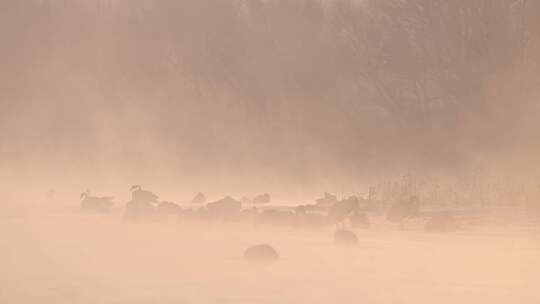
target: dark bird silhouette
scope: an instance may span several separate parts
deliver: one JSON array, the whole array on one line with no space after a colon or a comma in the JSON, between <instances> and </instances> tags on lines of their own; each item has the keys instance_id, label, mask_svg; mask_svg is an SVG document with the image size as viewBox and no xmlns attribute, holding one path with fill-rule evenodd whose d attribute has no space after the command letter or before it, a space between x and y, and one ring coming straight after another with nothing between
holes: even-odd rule
<instances>
[{"instance_id":1,"label":"dark bird silhouette","mask_svg":"<svg viewBox=\"0 0 540 304\"><path fill-rule=\"evenodd\" d=\"M110 211L110 209L114 204L112 201L113 197L95 197L90 195L88 191L81 193L80 197L81 201L81 210L87 212L97 212L101 213Z\"/></svg>"},{"instance_id":2,"label":"dark bird silhouette","mask_svg":"<svg viewBox=\"0 0 540 304\"><path fill-rule=\"evenodd\" d=\"M231 219L237 216L239 217L242 206L241 202L236 200L229 196L227 196L220 200L206 204L206 208L210 217L214 218L223 219Z\"/></svg>"},{"instance_id":3,"label":"dark bird silhouette","mask_svg":"<svg viewBox=\"0 0 540 304\"><path fill-rule=\"evenodd\" d=\"M156 216L156 207L158 196L153 193L149 191L143 190L140 185L133 185L130 189L132 196L132 200L126 204L126 209L125 214L126 218L133 219L150 218Z\"/></svg>"},{"instance_id":4,"label":"dark bird silhouette","mask_svg":"<svg viewBox=\"0 0 540 304\"><path fill-rule=\"evenodd\" d=\"M265 244L261 244L259 245L255 245L248 248L244 253L244 257L246 260L253 261L274 261L280 258L279 257L279 256L275 249L269 245Z\"/></svg>"},{"instance_id":5,"label":"dark bird silhouette","mask_svg":"<svg viewBox=\"0 0 540 304\"><path fill-rule=\"evenodd\" d=\"M346 230L336 230L334 234L334 244L337 245L355 245L359 243L359 241L357 237L353 232Z\"/></svg>"},{"instance_id":6,"label":"dark bird silhouette","mask_svg":"<svg viewBox=\"0 0 540 304\"><path fill-rule=\"evenodd\" d=\"M339 226L340 224L343 225L345 224L345 220L358 213L359 205L358 201L354 199L348 199L337 202L332 205L328 211L328 215L327 216L330 223Z\"/></svg>"},{"instance_id":7,"label":"dark bird silhouette","mask_svg":"<svg viewBox=\"0 0 540 304\"><path fill-rule=\"evenodd\" d=\"M200 192L198 192L196 196L192 199L192 203L197 204L202 204L206 203L206 198L204 194Z\"/></svg>"},{"instance_id":8,"label":"dark bird silhouette","mask_svg":"<svg viewBox=\"0 0 540 304\"><path fill-rule=\"evenodd\" d=\"M319 207L324 208L330 207L331 206L338 202L337 197L334 195L327 193L325 193L323 198L316 199L316 203Z\"/></svg>"},{"instance_id":9,"label":"dark bird silhouette","mask_svg":"<svg viewBox=\"0 0 540 304\"><path fill-rule=\"evenodd\" d=\"M146 190L142 190L142 187L139 185L133 185L130 189L132 196L132 201L147 202L157 203L158 197L157 195L151 192Z\"/></svg>"},{"instance_id":10,"label":"dark bird silhouette","mask_svg":"<svg viewBox=\"0 0 540 304\"><path fill-rule=\"evenodd\" d=\"M265 204L270 203L271 199L270 195L267 193L264 194L255 196L252 201L253 204Z\"/></svg>"}]
</instances>

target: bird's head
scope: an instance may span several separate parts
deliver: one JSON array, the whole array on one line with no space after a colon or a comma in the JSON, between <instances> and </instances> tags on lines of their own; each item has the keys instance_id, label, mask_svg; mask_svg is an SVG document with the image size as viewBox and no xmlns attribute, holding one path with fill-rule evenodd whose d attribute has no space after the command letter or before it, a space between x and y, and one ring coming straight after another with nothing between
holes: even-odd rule
<instances>
[{"instance_id":1,"label":"bird's head","mask_svg":"<svg viewBox=\"0 0 540 304\"><path fill-rule=\"evenodd\" d=\"M131 185L130 191L140 190L143 188L139 185L133 185L132 187Z\"/></svg>"}]
</instances>

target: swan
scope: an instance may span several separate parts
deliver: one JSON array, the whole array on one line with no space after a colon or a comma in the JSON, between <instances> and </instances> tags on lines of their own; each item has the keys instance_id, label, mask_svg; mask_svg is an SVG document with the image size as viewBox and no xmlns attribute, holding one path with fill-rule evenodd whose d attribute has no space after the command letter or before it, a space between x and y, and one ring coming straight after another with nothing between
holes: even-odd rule
<instances>
[{"instance_id":1,"label":"swan","mask_svg":"<svg viewBox=\"0 0 540 304\"><path fill-rule=\"evenodd\" d=\"M132 196L132 201L148 202L157 203L158 197L158 196L150 191L144 190L141 189L143 188L139 185L133 185L130 189Z\"/></svg>"},{"instance_id":2,"label":"swan","mask_svg":"<svg viewBox=\"0 0 540 304\"><path fill-rule=\"evenodd\" d=\"M81 210L89 212L108 212L114 204L112 201L113 197L95 197L90 195L88 190L85 192L81 193L80 197L81 201Z\"/></svg>"}]
</instances>

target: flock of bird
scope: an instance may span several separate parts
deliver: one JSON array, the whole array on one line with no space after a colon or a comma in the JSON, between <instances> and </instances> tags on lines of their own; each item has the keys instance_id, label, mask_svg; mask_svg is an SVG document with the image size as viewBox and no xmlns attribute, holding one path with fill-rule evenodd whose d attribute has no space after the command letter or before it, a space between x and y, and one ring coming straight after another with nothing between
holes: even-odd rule
<instances>
[{"instance_id":1,"label":"flock of bird","mask_svg":"<svg viewBox=\"0 0 540 304\"><path fill-rule=\"evenodd\" d=\"M244 197L238 200L228 196L213 202L208 202L204 194L199 192L192 200L192 205L199 206L198 208L191 207L186 208L172 202L160 201L158 195L150 191L144 189L139 185L134 185L130 188L131 200L126 203L124 215L127 219L134 220L159 219L165 217L175 216L183 220L247 221L277 226L282 225L305 227L320 227L332 225L343 230L347 227L366 229L372 227L368 214L380 212L379 207L380 203L370 195L368 198L353 196L340 200L334 195L327 193L313 204L300 205L286 210L282 208L260 208L261 205L268 204L271 200L270 195L266 193L255 197L251 199ZM414 195L395 202L382 211L389 222L400 224L408 219L421 217L419 198ZM86 212L108 212L114 205L111 197L94 197L88 191L81 194L81 209ZM456 219L450 214L445 213L432 215L425 225L427 231L455 231L458 227Z\"/></svg>"},{"instance_id":2,"label":"flock of bird","mask_svg":"<svg viewBox=\"0 0 540 304\"><path fill-rule=\"evenodd\" d=\"M131 200L126 203L124 214L125 218L131 220L155 220L173 216L185 221L199 220L233 222L241 221L275 226L314 227L334 226L336 230L334 234L334 245L353 245L359 243L356 234L347 228L369 229L371 224L368 214L381 214L380 202L375 199L372 190L367 198L353 196L340 200L334 195L327 193L313 204L300 205L285 210L278 208L257 208L262 204L268 204L271 200L270 195L266 193L255 197L251 199L244 197L239 200L227 196L217 201L207 203L205 195L199 192L192 200L193 205L199 208L184 208L178 204L166 201L159 201L159 197L151 191L145 190L139 185L135 185L130 188ZM387 221L397 224L402 224L406 219L418 218L422 216L418 197L414 195L398 201L381 210ZM431 214L425 225L426 231L435 232L452 232L457 230L459 226L457 219L450 213ZM102 213L109 212L114 204L111 197L97 197L91 195L89 190L81 194L81 210L90 213ZM246 260L253 260L272 261L278 259L279 255L270 245L260 244L248 248L243 255Z\"/></svg>"}]
</instances>

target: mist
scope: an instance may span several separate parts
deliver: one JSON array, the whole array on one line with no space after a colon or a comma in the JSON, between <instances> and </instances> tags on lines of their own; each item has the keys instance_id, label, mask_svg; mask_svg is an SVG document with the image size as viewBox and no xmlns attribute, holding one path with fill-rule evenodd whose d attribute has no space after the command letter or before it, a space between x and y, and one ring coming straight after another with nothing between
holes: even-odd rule
<instances>
[{"instance_id":1,"label":"mist","mask_svg":"<svg viewBox=\"0 0 540 304\"><path fill-rule=\"evenodd\" d=\"M523 303L535 303L531 281L538 279L538 224L540 192L540 2L527 0L480 0L458 1L432 0L182 0L1 0L0 7L0 205L1 242L10 249L0 255L6 274L0 276L0 283L13 289L0 290L0 303L32 303L47 295L54 295L44 303L114 303L317 302L362 300L355 287L365 285L373 303L408 302L406 285L422 304L439 298L437 294L471 293L470 303L507 303L521 294ZM189 204L199 191L212 203L230 195L234 200L249 199L241 211L249 210L255 196L269 193L272 203L254 208L262 214L264 210L309 206L326 192L336 196L334 204L352 197L371 206L363 211L372 222L371 231L357 230L361 248L355 251L337 250L331 245L335 225L302 230L261 226L251 223L206 223L207 206ZM175 202L183 210L200 210L205 221L195 223L172 219L131 224L122 217L134 199L132 184L158 193L159 201ZM239 261L246 246L265 241L275 245L283 259L273 266L254 269ZM425 234L423 226L434 212L450 212L466 230L444 236ZM392 225L383 217L409 196L419 198L420 209L411 222ZM80 192L90 197L114 197L110 213L89 216L81 211ZM455 268L440 265L452 257L445 251L459 248ZM81 280L88 273L89 290L69 285L71 279ZM425 269L426 254L420 248L433 251L433 269ZM464 265L470 265L473 278L460 282ZM393 260L411 260L410 268L394 264ZM139 244L152 244L164 250L156 253ZM245 296L239 295L246 281L252 292ZM163 278L165 286L154 285L149 278ZM181 293L172 286L180 281L187 284ZM59 272L63 258L72 271ZM439 275L446 275L452 279L437 285ZM251 282L264 273L260 287ZM392 297L379 290L394 287ZM468 302L459 297L447 297L448 301ZM46 280L44 276L59 276L58 282ZM301 287L307 279L316 288ZM159 260L154 269L146 259ZM25 286L35 288L27 298ZM107 293L119 294L119 298L106 298ZM173 255L184 257L167 264ZM220 240L224 237L236 238L228 243ZM177 269L186 268L181 280ZM125 248L116 244L128 238ZM126 258L140 249L137 258ZM351 288L342 290L337 281ZM108 291L99 291L97 281ZM405 257L394 254L403 249ZM361 280L356 274L367 271ZM491 282L489 271L496 273Z\"/></svg>"},{"instance_id":2,"label":"mist","mask_svg":"<svg viewBox=\"0 0 540 304\"><path fill-rule=\"evenodd\" d=\"M492 166L529 168L538 153L538 46L539 24L535 2L475 1L465 4L452 4L441 1L381 1L297 1L290 3L283 1L103 1L91 3L80 1L3 1L2 8L2 161L4 174L26 180L77 179L83 183L105 180L174 181L176 187L188 189L200 182L205 188L236 189L247 183L256 188L271 187L285 191L294 184L305 188L338 186L349 179L359 182L376 174L486 170Z\"/></svg>"}]
</instances>

